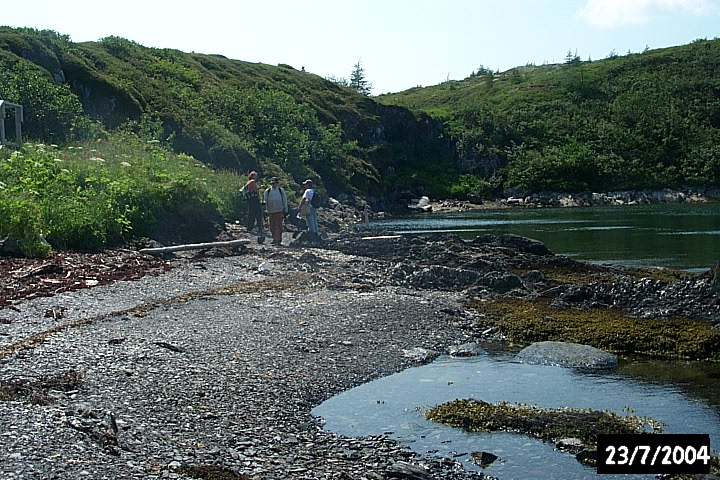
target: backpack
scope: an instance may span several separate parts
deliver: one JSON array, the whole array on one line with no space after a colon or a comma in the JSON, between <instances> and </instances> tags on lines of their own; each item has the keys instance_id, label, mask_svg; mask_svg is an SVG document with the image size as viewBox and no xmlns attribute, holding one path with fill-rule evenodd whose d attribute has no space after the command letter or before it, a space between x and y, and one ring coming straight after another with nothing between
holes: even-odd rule
<instances>
[{"instance_id":1,"label":"backpack","mask_svg":"<svg viewBox=\"0 0 720 480\"><path fill-rule=\"evenodd\" d=\"M322 199L321 195L315 189L312 197L310 201L310 204L316 209L321 207L322 203Z\"/></svg>"},{"instance_id":2,"label":"backpack","mask_svg":"<svg viewBox=\"0 0 720 480\"><path fill-rule=\"evenodd\" d=\"M240 197L244 200L248 200L250 196L250 194L249 183L246 183L242 188L239 193Z\"/></svg>"}]
</instances>

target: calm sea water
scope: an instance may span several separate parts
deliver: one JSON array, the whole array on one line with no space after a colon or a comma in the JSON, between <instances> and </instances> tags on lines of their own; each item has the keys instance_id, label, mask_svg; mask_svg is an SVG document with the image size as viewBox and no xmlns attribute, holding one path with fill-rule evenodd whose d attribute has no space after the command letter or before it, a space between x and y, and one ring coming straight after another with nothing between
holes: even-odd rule
<instances>
[{"instance_id":1,"label":"calm sea water","mask_svg":"<svg viewBox=\"0 0 720 480\"><path fill-rule=\"evenodd\" d=\"M579 260L628 266L657 267L695 271L706 271L720 259L720 203L706 204L670 204L600 207L549 208L484 210L470 213L438 214L417 214L373 222L374 226L399 233L424 232L453 232L469 240L479 235L513 233L541 241L556 254L569 256Z\"/></svg>"}]
</instances>

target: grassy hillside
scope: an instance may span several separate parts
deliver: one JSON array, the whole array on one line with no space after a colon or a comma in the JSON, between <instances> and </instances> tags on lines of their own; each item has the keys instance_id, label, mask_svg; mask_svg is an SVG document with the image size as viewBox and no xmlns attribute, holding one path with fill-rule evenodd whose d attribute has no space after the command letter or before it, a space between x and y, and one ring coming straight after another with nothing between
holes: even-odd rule
<instances>
[{"instance_id":1,"label":"grassy hillside","mask_svg":"<svg viewBox=\"0 0 720 480\"><path fill-rule=\"evenodd\" d=\"M98 42L76 43L56 32L0 27L0 98L24 106L23 150L0 149L0 250L35 256L48 254L52 247L98 250L109 246L137 242L163 231L163 225L181 224L189 213L210 222L242 218L243 206L237 204L236 194L251 169L259 171L263 179L279 175L292 197L297 195L301 181L311 177L328 195L359 194L374 200L376 207L384 207L383 200L405 189L431 186L440 197L453 176L451 153L440 138L441 124L403 108L384 106L355 91L287 65L274 66L244 62L216 56L145 47L122 38L108 37ZM431 181L439 173L444 181Z\"/></svg>"},{"instance_id":2,"label":"grassy hillside","mask_svg":"<svg viewBox=\"0 0 720 480\"><path fill-rule=\"evenodd\" d=\"M109 37L97 42L75 43L55 32L0 27L0 97L23 105L26 111L25 134L29 139L46 142L63 142L90 139L99 134L97 129L131 131L144 138L158 140L173 151L185 153L213 167L245 173L250 170L259 170L263 176L280 175L295 183L311 177L332 194L344 192L383 195L391 182L382 176L379 168L400 168L426 159L425 145L433 152L433 163L438 159L426 122L402 108L385 107L351 89L286 65L273 66L228 59L220 56L180 52L176 50L148 48L118 37Z\"/></svg>"},{"instance_id":3,"label":"grassy hillside","mask_svg":"<svg viewBox=\"0 0 720 480\"><path fill-rule=\"evenodd\" d=\"M592 62L570 56L564 64L519 67L503 73L483 71L464 80L377 97L378 102L426 113L442 121L454 147L454 157L459 171L490 179L505 187L519 186L531 190L575 191L719 185L720 181L720 39L711 41L699 40L688 45L614 57Z\"/></svg>"}]
</instances>

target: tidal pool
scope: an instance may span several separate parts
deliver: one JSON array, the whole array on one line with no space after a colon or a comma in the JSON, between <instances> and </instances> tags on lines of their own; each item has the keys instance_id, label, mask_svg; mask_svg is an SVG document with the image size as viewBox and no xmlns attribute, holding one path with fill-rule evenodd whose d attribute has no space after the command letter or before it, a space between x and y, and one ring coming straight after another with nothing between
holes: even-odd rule
<instances>
[{"instance_id":1,"label":"tidal pool","mask_svg":"<svg viewBox=\"0 0 720 480\"><path fill-rule=\"evenodd\" d=\"M323 419L325 429L347 436L356 437L385 434L423 454L455 458L464 463L469 470L479 470L502 479L569 479L656 478L651 475L641 476L597 475L595 469L583 466L570 454L555 450L553 445L523 435L502 432L484 433L471 433L425 420L423 412L430 407L456 399L474 398L492 403L505 401L549 408L568 407L613 411L622 415L631 414L665 423L664 433L702 433L710 435L712 449L716 453L720 444L720 417L718 408L697 397L690 397L679 387L623 374L623 367L609 371L591 372L552 366L528 365L514 362L512 354L504 353L467 358L441 357L431 364L410 369L360 386L337 395L315 408L313 414ZM487 451L500 458L484 469L472 463L470 454L475 451Z\"/></svg>"}]
</instances>

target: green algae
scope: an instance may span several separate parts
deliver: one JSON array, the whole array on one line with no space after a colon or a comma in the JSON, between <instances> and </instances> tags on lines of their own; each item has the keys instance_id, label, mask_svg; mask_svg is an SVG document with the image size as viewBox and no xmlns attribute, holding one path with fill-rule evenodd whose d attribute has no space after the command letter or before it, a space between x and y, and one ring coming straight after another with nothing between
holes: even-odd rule
<instances>
[{"instance_id":1,"label":"green algae","mask_svg":"<svg viewBox=\"0 0 720 480\"><path fill-rule=\"evenodd\" d=\"M554 285L609 284L615 283L619 280L637 281L643 279L648 279L668 283L674 282L695 276L689 272L668 269L652 268L618 267L610 267L602 265L587 264L551 265L533 265L533 269L542 272ZM528 269L516 268L510 268L509 272L521 275L525 274Z\"/></svg>"}]
</instances>

